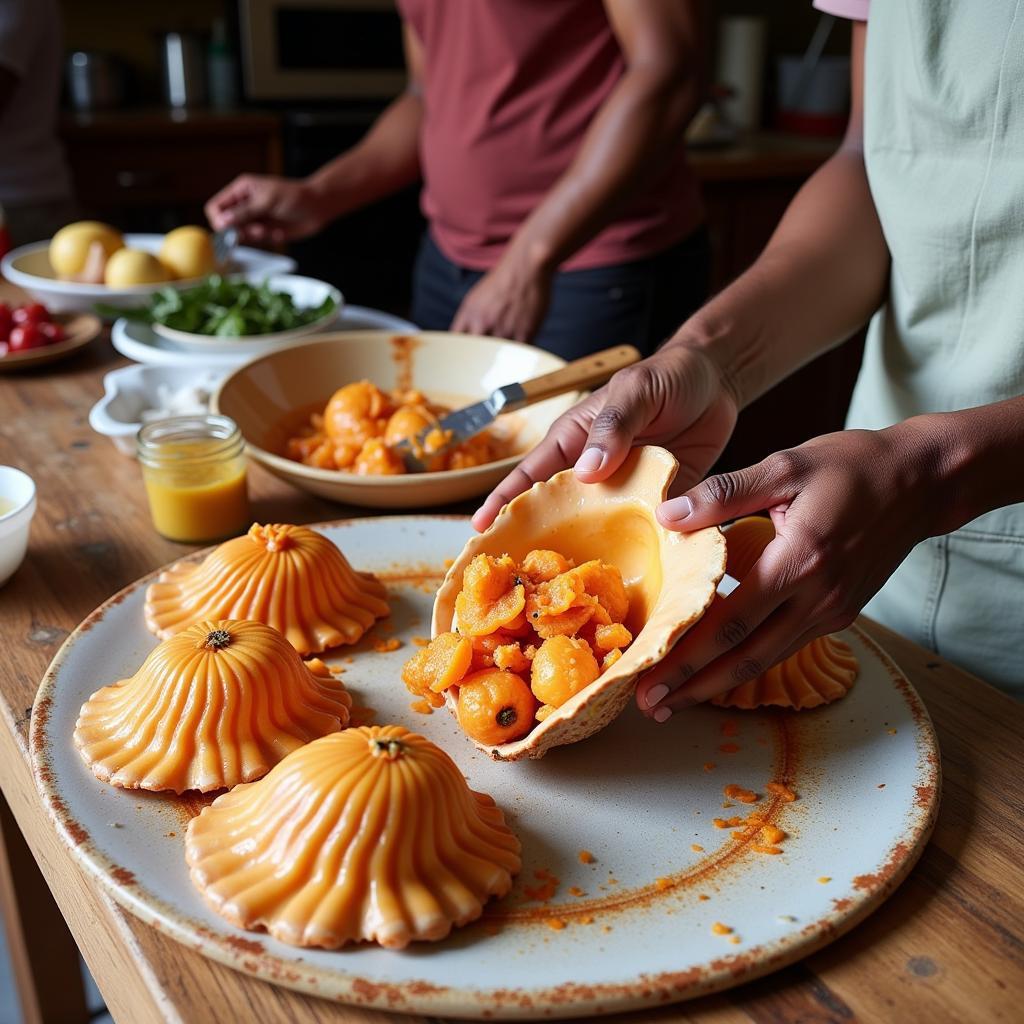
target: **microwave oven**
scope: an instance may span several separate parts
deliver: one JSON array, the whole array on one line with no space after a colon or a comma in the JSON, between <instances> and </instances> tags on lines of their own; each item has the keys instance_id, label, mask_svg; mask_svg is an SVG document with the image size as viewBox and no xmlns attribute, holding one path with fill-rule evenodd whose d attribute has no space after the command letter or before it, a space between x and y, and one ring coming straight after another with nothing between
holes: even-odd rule
<instances>
[{"instance_id":1,"label":"microwave oven","mask_svg":"<svg viewBox=\"0 0 1024 1024\"><path fill-rule=\"evenodd\" d=\"M243 85L246 99L255 102L283 102L331 100L362 100L393 97L403 89L406 81L401 20L393 0L239 0L238 23Z\"/></svg>"}]
</instances>

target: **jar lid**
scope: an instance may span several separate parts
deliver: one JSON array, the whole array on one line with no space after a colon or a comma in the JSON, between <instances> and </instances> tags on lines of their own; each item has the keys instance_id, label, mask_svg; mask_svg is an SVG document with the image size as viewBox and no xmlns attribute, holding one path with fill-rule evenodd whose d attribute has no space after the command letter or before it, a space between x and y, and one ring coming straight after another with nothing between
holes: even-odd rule
<instances>
[{"instance_id":1,"label":"jar lid","mask_svg":"<svg viewBox=\"0 0 1024 1024\"><path fill-rule=\"evenodd\" d=\"M163 465L191 462L217 461L240 453L245 444L236 423L228 417L217 414L179 416L158 420L144 425L137 434L137 455L143 463L158 462ZM193 442L211 442L198 450Z\"/></svg>"}]
</instances>

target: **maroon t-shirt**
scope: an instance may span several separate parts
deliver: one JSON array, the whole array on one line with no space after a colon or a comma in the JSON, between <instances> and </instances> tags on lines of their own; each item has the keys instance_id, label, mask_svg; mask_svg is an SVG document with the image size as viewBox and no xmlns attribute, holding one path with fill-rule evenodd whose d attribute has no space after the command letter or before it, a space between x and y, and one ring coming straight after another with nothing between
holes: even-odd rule
<instances>
[{"instance_id":1,"label":"maroon t-shirt","mask_svg":"<svg viewBox=\"0 0 1024 1024\"><path fill-rule=\"evenodd\" d=\"M474 269L489 269L498 261L510 237L570 165L591 122L625 71L625 61L601 0L398 0L400 8L425 50L424 121L420 152L424 179L422 205L436 243L452 262ZM655 254L687 236L702 221L698 192L681 140L679 146L614 221L564 263L563 269L579 269L631 261Z\"/></svg>"}]
</instances>

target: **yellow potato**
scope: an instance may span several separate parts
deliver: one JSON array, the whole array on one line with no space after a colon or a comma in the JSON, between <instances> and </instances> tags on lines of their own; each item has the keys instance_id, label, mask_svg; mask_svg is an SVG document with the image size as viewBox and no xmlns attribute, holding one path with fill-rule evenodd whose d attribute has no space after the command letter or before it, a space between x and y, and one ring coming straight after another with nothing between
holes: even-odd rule
<instances>
[{"instance_id":1,"label":"yellow potato","mask_svg":"<svg viewBox=\"0 0 1024 1024\"><path fill-rule=\"evenodd\" d=\"M125 247L121 233L107 224L94 221L83 221L70 224L59 230L51 240L48 253L50 263L57 276L64 279L69 279L82 274L86 267L90 252L94 245L100 247L104 262L115 252Z\"/></svg>"},{"instance_id":2,"label":"yellow potato","mask_svg":"<svg viewBox=\"0 0 1024 1024\"><path fill-rule=\"evenodd\" d=\"M107 261L104 277L104 282L108 287L121 288L147 284L163 283L171 279L167 269L153 254L139 250L124 248L114 253Z\"/></svg>"},{"instance_id":3,"label":"yellow potato","mask_svg":"<svg viewBox=\"0 0 1024 1024\"><path fill-rule=\"evenodd\" d=\"M160 260L174 277L183 279L203 276L215 272L217 268L210 233L199 226L184 226L173 230L165 236L159 254Z\"/></svg>"}]
</instances>

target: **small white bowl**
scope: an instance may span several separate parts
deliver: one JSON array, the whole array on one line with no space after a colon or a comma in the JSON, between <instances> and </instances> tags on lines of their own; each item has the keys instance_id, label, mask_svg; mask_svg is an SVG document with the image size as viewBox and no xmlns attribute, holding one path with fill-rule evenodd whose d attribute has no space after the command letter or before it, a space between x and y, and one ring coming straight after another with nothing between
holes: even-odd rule
<instances>
[{"instance_id":1,"label":"small white bowl","mask_svg":"<svg viewBox=\"0 0 1024 1024\"><path fill-rule=\"evenodd\" d=\"M101 284L87 284L57 278L49 262L49 240L22 246L11 251L0 262L0 272L9 281L25 290L35 299L45 304L51 312L93 312L95 304L102 303L126 309L145 305L153 293L167 286L182 288L196 284L202 278L197 278L115 289ZM295 267L295 261L286 256L242 246L232 251L226 272L257 275L261 278L291 272ZM126 246L155 254L159 252L164 236L159 234L130 234L123 235Z\"/></svg>"},{"instance_id":2,"label":"small white bowl","mask_svg":"<svg viewBox=\"0 0 1024 1024\"><path fill-rule=\"evenodd\" d=\"M273 291L288 293L298 308L318 307L328 298L333 298L336 307L331 312L308 324L288 330L264 334L239 337L221 337L188 332L155 323L151 324L153 332L183 350L207 355L212 353L241 355L253 357L272 351L291 341L326 330L338 320L344 304L343 296L339 290L328 283L304 276L286 274L269 277L257 274L239 275L251 284L258 285L266 282Z\"/></svg>"},{"instance_id":3,"label":"small white bowl","mask_svg":"<svg viewBox=\"0 0 1024 1024\"><path fill-rule=\"evenodd\" d=\"M120 452L134 457L136 436L143 423L142 414L144 410L159 408L161 386L178 389L192 385L200 386L212 394L231 369L226 367L222 369L204 369L199 366L140 365L136 364L108 372L104 378L104 395L90 411L89 422L93 430L111 439Z\"/></svg>"},{"instance_id":4,"label":"small white bowl","mask_svg":"<svg viewBox=\"0 0 1024 1024\"><path fill-rule=\"evenodd\" d=\"M31 521L36 510L36 489L33 479L20 470L9 466L0 466L0 498L14 503L14 507L0 514L0 586L6 583L19 567L24 559L27 549Z\"/></svg>"}]
</instances>

